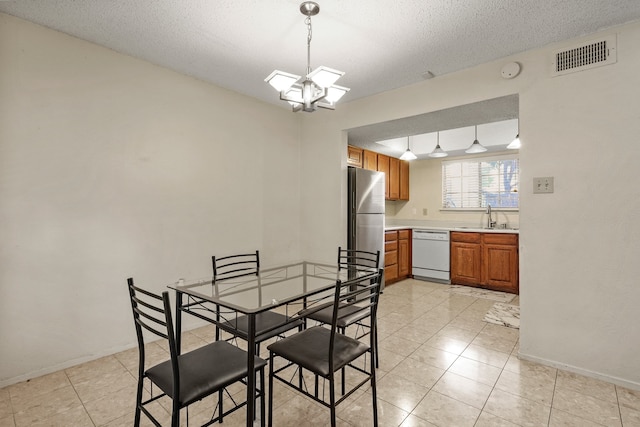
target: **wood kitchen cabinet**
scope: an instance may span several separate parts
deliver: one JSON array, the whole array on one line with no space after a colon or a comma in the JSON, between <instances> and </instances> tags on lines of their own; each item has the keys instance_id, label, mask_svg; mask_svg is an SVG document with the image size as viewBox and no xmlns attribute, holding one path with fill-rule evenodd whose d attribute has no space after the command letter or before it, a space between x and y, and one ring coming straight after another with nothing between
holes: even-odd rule
<instances>
[{"instance_id":1,"label":"wood kitchen cabinet","mask_svg":"<svg viewBox=\"0 0 640 427\"><path fill-rule=\"evenodd\" d=\"M390 183L389 177L390 169L390 159L387 155L377 154L377 170L385 173L385 199L389 201L390 191L390 187L389 183Z\"/></svg>"},{"instance_id":2,"label":"wood kitchen cabinet","mask_svg":"<svg viewBox=\"0 0 640 427\"><path fill-rule=\"evenodd\" d=\"M363 168L368 170L377 171L378 169L377 157L377 153L367 150L363 150Z\"/></svg>"},{"instance_id":3,"label":"wood kitchen cabinet","mask_svg":"<svg viewBox=\"0 0 640 427\"><path fill-rule=\"evenodd\" d=\"M410 174L409 162L400 160L399 181L399 200L404 200L409 201L409 172Z\"/></svg>"},{"instance_id":4,"label":"wood kitchen cabinet","mask_svg":"<svg viewBox=\"0 0 640 427\"><path fill-rule=\"evenodd\" d=\"M411 271L411 229L404 230L395 230L385 232L385 285L410 277Z\"/></svg>"},{"instance_id":5,"label":"wood kitchen cabinet","mask_svg":"<svg viewBox=\"0 0 640 427\"><path fill-rule=\"evenodd\" d=\"M486 233L482 233L482 274L481 283L486 285L492 289L512 293L519 293L518 234Z\"/></svg>"},{"instance_id":6,"label":"wood kitchen cabinet","mask_svg":"<svg viewBox=\"0 0 640 427\"><path fill-rule=\"evenodd\" d=\"M384 271L385 279L385 284L388 284L398 280L398 240L398 231L387 231L385 234L385 254L384 263L385 273Z\"/></svg>"},{"instance_id":7,"label":"wood kitchen cabinet","mask_svg":"<svg viewBox=\"0 0 640 427\"><path fill-rule=\"evenodd\" d=\"M395 158L380 154L377 154L377 163L378 171L385 172L385 181L386 187L385 198L388 200L409 200L409 162L400 160Z\"/></svg>"},{"instance_id":8,"label":"wood kitchen cabinet","mask_svg":"<svg viewBox=\"0 0 640 427\"><path fill-rule=\"evenodd\" d=\"M363 166L363 149L356 147L348 146L348 152L347 161L348 165L354 166L362 168Z\"/></svg>"},{"instance_id":9,"label":"wood kitchen cabinet","mask_svg":"<svg viewBox=\"0 0 640 427\"><path fill-rule=\"evenodd\" d=\"M348 165L381 172L385 173L385 200L403 200L408 201L410 196L409 189L410 183L409 179L410 169L409 162L371 151L352 146L348 146L348 154L347 161Z\"/></svg>"},{"instance_id":10,"label":"wood kitchen cabinet","mask_svg":"<svg viewBox=\"0 0 640 427\"><path fill-rule=\"evenodd\" d=\"M388 173L387 178L389 189L389 194L388 198L391 200L398 200L400 196L400 160L396 158L389 157L389 175Z\"/></svg>"},{"instance_id":11,"label":"wood kitchen cabinet","mask_svg":"<svg viewBox=\"0 0 640 427\"><path fill-rule=\"evenodd\" d=\"M481 256L482 254L480 233L454 232L450 232L450 239L451 243L450 254L451 259L450 266L451 283L478 286L481 282Z\"/></svg>"},{"instance_id":12,"label":"wood kitchen cabinet","mask_svg":"<svg viewBox=\"0 0 640 427\"><path fill-rule=\"evenodd\" d=\"M398 278L399 280L407 278L411 275L411 232L410 228L405 230L398 230Z\"/></svg>"},{"instance_id":13,"label":"wood kitchen cabinet","mask_svg":"<svg viewBox=\"0 0 640 427\"><path fill-rule=\"evenodd\" d=\"M464 232L451 232L451 283L482 287L494 290L518 294L519 290L518 253L518 235L509 233L486 233Z\"/></svg>"}]
</instances>

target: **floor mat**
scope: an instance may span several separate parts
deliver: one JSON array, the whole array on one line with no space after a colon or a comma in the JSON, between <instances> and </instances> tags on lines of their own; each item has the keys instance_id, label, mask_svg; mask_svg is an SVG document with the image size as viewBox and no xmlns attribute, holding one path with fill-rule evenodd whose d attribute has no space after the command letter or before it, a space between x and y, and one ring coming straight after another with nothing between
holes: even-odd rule
<instances>
[{"instance_id":1,"label":"floor mat","mask_svg":"<svg viewBox=\"0 0 640 427\"><path fill-rule=\"evenodd\" d=\"M519 329L520 325L520 307L516 305L501 303L495 303L487 313L485 314L484 321L490 323L512 328Z\"/></svg>"},{"instance_id":2,"label":"floor mat","mask_svg":"<svg viewBox=\"0 0 640 427\"><path fill-rule=\"evenodd\" d=\"M489 290L467 286L455 285L450 286L450 291L458 294L465 295L477 298L487 299L505 303L511 302L516 296L515 294Z\"/></svg>"}]
</instances>

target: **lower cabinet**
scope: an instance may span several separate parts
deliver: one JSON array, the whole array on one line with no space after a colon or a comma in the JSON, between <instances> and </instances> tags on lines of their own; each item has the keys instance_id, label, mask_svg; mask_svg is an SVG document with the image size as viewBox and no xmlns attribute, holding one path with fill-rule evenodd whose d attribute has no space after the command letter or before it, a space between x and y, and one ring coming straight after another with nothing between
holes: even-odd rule
<instances>
[{"instance_id":1,"label":"lower cabinet","mask_svg":"<svg viewBox=\"0 0 640 427\"><path fill-rule=\"evenodd\" d=\"M482 254L480 233L467 233L451 232L450 238L451 240L450 256L451 258L450 267L451 283L460 284L476 286L481 284L481 256Z\"/></svg>"},{"instance_id":2,"label":"lower cabinet","mask_svg":"<svg viewBox=\"0 0 640 427\"><path fill-rule=\"evenodd\" d=\"M410 277L411 271L411 229L404 230L385 231L385 285Z\"/></svg>"},{"instance_id":3,"label":"lower cabinet","mask_svg":"<svg viewBox=\"0 0 640 427\"><path fill-rule=\"evenodd\" d=\"M486 285L492 289L519 294L518 234L499 234L483 233L482 250L482 259L483 263L481 283Z\"/></svg>"},{"instance_id":4,"label":"lower cabinet","mask_svg":"<svg viewBox=\"0 0 640 427\"><path fill-rule=\"evenodd\" d=\"M518 235L507 233L484 233L462 232L451 232L451 283L477 286L500 291L519 294L518 248Z\"/></svg>"}]
</instances>

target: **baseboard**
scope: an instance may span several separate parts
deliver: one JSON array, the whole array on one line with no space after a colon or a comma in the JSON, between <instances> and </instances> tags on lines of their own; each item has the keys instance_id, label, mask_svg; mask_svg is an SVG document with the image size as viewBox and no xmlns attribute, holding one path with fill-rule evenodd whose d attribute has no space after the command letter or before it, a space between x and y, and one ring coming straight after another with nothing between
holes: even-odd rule
<instances>
[{"instance_id":1,"label":"baseboard","mask_svg":"<svg viewBox=\"0 0 640 427\"><path fill-rule=\"evenodd\" d=\"M84 363L99 359L103 357L110 356L123 351L128 350L137 346L136 342L113 348L79 358L67 361L53 366L49 366L38 370L0 381L0 388L15 384L42 376L49 374L75 366Z\"/></svg>"},{"instance_id":2,"label":"baseboard","mask_svg":"<svg viewBox=\"0 0 640 427\"><path fill-rule=\"evenodd\" d=\"M616 377L588 370L559 362L525 354L519 352L518 357L524 360L555 368L589 377L607 382L630 389L640 391L640 383L631 381Z\"/></svg>"},{"instance_id":3,"label":"baseboard","mask_svg":"<svg viewBox=\"0 0 640 427\"><path fill-rule=\"evenodd\" d=\"M0 380L0 388L2 388L25 381L49 374L98 359L109 356L137 347L136 341L131 343L116 347L93 354L74 359L52 366L47 367L10 378L2 380ZM190 321L188 325L183 325L183 331L185 332L210 324L210 323L196 318L194 321Z\"/></svg>"}]
</instances>

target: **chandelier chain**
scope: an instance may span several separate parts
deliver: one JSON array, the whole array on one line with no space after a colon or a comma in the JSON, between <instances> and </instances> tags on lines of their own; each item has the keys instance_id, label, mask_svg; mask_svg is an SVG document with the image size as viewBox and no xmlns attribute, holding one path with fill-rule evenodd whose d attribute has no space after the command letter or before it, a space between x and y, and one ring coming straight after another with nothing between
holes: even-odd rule
<instances>
[{"instance_id":1,"label":"chandelier chain","mask_svg":"<svg viewBox=\"0 0 640 427\"><path fill-rule=\"evenodd\" d=\"M312 17L308 16L305 20L305 24L306 24L308 29L307 46L307 74L311 73L310 56L310 49L312 37L312 29L311 18Z\"/></svg>"}]
</instances>

